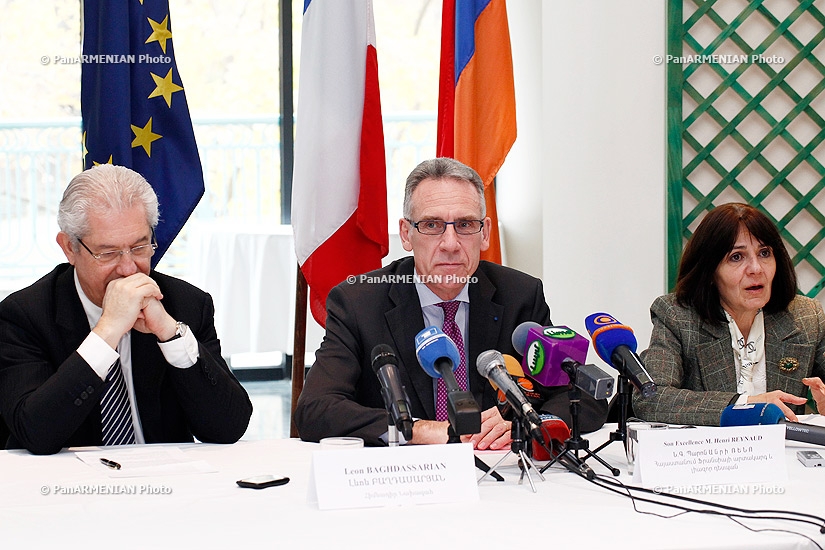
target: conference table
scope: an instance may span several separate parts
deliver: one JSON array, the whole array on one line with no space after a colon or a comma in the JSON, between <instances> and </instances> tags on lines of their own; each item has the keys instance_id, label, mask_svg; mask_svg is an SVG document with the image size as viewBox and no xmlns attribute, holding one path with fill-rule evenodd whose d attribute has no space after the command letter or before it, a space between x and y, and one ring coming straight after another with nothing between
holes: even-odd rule
<instances>
[{"instance_id":1,"label":"conference table","mask_svg":"<svg viewBox=\"0 0 825 550\"><path fill-rule=\"evenodd\" d=\"M579 548L688 549L741 548L788 549L816 548L810 540L788 533L751 531L726 518L692 513L668 519L635 512L632 503L554 465L545 474L546 481L537 481L535 494L526 481L519 485L519 469L511 454L501 471L505 482L485 480L479 485L479 500L466 503L416 505L324 511L307 498L312 455L321 446L295 439L240 441L233 445L192 444L147 446L143 449L160 453L172 449L189 460L203 461L214 471L113 479L106 468L82 462L72 448L51 456L34 456L23 450L0 451L0 542L3 548L29 547L42 548L359 548L553 548L572 546ZM771 494L715 494L691 496L735 506L799 511L825 517L822 489L825 485L825 468L804 468L794 457L801 444L786 443L788 482ZM804 534L825 547L825 537L813 526L780 521L747 522L753 529L789 529ZM288 484L260 490L238 488L236 480L258 474L274 474L291 478ZM623 447L614 441L598 455L621 470L620 480L629 484ZM611 426L587 436L592 448L607 439ZM674 511L639 502L639 510L673 516ZM477 453L487 463L495 463L504 453ZM597 474L608 475L606 468L592 463Z\"/></svg>"}]
</instances>

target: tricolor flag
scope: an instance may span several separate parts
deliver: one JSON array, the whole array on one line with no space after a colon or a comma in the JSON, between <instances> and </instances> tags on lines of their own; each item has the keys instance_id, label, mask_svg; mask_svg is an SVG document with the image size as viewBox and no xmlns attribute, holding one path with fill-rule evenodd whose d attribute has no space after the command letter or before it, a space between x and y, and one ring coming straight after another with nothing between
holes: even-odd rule
<instances>
[{"instance_id":1,"label":"tricolor flag","mask_svg":"<svg viewBox=\"0 0 825 550\"><path fill-rule=\"evenodd\" d=\"M379 267L388 250L386 190L386 166L382 125L372 0L305 0L298 96L292 206L292 220L297 258L310 289L310 309L317 322L325 327L327 295L330 289L347 278Z\"/></svg>"},{"instance_id":2,"label":"tricolor flag","mask_svg":"<svg viewBox=\"0 0 825 550\"><path fill-rule=\"evenodd\" d=\"M474 168L484 182L487 213L492 219L491 244L489 249L483 253L481 258L501 263L501 253L498 230L493 181L516 137L515 99L511 50L505 0L444 0L443 4L437 147L438 156L452 157Z\"/></svg>"},{"instance_id":3,"label":"tricolor flag","mask_svg":"<svg viewBox=\"0 0 825 550\"><path fill-rule=\"evenodd\" d=\"M98 164L111 163L128 167L143 175L156 191L160 206L160 222L156 232L159 248L152 260L153 266L157 264L196 206L204 192L203 174L182 82L175 63L168 0L83 0L83 18L81 100L83 126L84 168Z\"/></svg>"}]
</instances>

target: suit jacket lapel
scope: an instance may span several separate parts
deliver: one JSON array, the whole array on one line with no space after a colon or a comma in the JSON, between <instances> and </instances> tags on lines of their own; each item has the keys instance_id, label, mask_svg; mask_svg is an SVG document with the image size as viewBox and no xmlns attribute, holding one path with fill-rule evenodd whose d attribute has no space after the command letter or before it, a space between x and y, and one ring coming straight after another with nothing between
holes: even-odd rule
<instances>
[{"instance_id":1,"label":"suit jacket lapel","mask_svg":"<svg viewBox=\"0 0 825 550\"><path fill-rule=\"evenodd\" d=\"M388 295L394 307L385 313L385 318L395 346L400 362L410 379L412 386L407 388L410 399L417 398L430 418L435 418L435 408L433 386L433 380L419 365L415 352L414 340L416 335L425 327L419 299L414 284L399 282L391 284ZM401 275L412 275L414 263L412 258L400 263L397 273Z\"/></svg>"},{"instance_id":2,"label":"suit jacket lapel","mask_svg":"<svg viewBox=\"0 0 825 550\"><path fill-rule=\"evenodd\" d=\"M163 440L162 434L157 432L162 412L160 408L161 399L155 393L163 386L162 381L166 368L174 368L169 366L158 346L156 337L152 334L145 334L132 329L131 334L131 350L132 378L137 406L145 441L149 443Z\"/></svg>"},{"instance_id":3,"label":"suit jacket lapel","mask_svg":"<svg viewBox=\"0 0 825 550\"><path fill-rule=\"evenodd\" d=\"M69 267L57 277L55 288L55 322L58 327L64 347L59 356L67 357L76 350L87 336L91 330L76 288L74 278L74 267Z\"/></svg>"},{"instance_id":4,"label":"suit jacket lapel","mask_svg":"<svg viewBox=\"0 0 825 550\"><path fill-rule=\"evenodd\" d=\"M729 329L726 324L711 324L700 320L700 337L704 341L696 346L698 364L705 390L716 389L735 393L737 388L732 347Z\"/></svg>"},{"instance_id":5,"label":"suit jacket lapel","mask_svg":"<svg viewBox=\"0 0 825 550\"><path fill-rule=\"evenodd\" d=\"M798 331L792 315L785 310L778 313L764 316L765 333L766 387L778 389L791 393L798 393L798 380L805 374L798 371L788 373L784 372L779 368L783 359L790 358L801 360L807 355L806 346L787 342L788 339L795 335Z\"/></svg>"},{"instance_id":6,"label":"suit jacket lapel","mask_svg":"<svg viewBox=\"0 0 825 550\"><path fill-rule=\"evenodd\" d=\"M474 274L477 279L477 283L470 283L469 288L470 303L468 328L469 334L467 365L470 388L483 410L482 397L488 381L479 374L476 365L476 358L484 351L496 346L499 341L501 329L500 321L503 315L504 306L493 302L493 297L497 289L489 279L480 267Z\"/></svg>"}]
</instances>

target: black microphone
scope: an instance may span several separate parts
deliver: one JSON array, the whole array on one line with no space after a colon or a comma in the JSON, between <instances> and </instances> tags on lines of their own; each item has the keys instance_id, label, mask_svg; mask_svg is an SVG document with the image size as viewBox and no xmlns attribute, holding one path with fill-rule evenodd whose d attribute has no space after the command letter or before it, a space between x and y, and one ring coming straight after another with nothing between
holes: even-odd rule
<instances>
[{"instance_id":1,"label":"black microphone","mask_svg":"<svg viewBox=\"0 0 825 550\"><path fill-rule=\"evenodd\" d=\"M748 403L739 405L729 405L723 411L720 418L720 427L735 426L766 425L784 423L786 428L785 439L807 443L825 446L825 427L802 423L786 421L784 414L778 406L772 403Z\"/></svg>"},{"instance_id":2,"label":"black microphone","mask_svg":"<svg viewBox=\"0 0 825 550\"><path fill-rule=\"evenodd\" d=\"M381 385L381 393L387 410L389 414L390 425L395 426L404 436L407 441L412 440L413 420L410 411L409 398L400 380L397 365L397 359L391 347L384 344L379 344L373 348L371 355L372 359L372 367Z\"/></svg>"},{"instance_id":3,"label":"black microphone","mask_svg":"<svg viewBox=\"0 0 825 550\"><path fill-rule=\"evenodd\" d=\"M526 420L531 435L539 441L543 440L541 429L541 419L517 385L511 378L505 366L505 360L501 353L495 350L489 350L480 354L477 359L477 370L481 375L497 385L517 414Z\"/></svg>"}]
</instances>

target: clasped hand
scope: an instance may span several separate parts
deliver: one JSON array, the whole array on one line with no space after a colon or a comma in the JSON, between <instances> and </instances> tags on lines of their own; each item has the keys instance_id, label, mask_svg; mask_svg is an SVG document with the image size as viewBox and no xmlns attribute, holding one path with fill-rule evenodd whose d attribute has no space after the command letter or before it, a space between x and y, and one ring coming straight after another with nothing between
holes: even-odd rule
<instances>
[{"instance_id":1,"label":"clasped hand","mask_svg":"<svg viewBox=\"0 0 825 550\"><path fill-rule=\"evenodd\" d=\"M102 305L103 313L94 331L114 349L123 335L133 328L141 332L155 334L160 341L165 341L175 335L176 322L166 311L161 302L163 295L156 282L144 273L136 273L127 277L116 279L108 283Z\"/></svg>"}]
</instances>

